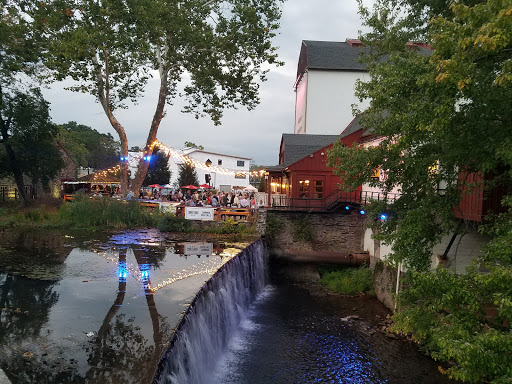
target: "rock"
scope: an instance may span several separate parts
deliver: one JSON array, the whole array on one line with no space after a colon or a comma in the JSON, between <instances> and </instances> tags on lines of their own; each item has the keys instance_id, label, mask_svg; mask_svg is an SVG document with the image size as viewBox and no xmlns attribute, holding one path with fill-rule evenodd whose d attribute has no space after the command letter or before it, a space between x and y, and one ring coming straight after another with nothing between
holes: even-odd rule
<instances>
[{"instance_id":1,"label":"rock","mask_svg":"<svg viewBox=\"0 0 512 384\"><path fill-rule=\"evenodd\" d=\"M398 338L395 334L387 332L383 333L385 334L385 336L391 339L398 339Z\"/></svg>"}]
</instances>

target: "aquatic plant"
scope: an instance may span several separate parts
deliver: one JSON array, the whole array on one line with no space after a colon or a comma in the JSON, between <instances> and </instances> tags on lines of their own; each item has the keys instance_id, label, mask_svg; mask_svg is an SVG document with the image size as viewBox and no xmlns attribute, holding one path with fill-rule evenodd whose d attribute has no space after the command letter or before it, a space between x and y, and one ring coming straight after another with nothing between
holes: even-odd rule
<instances>
[{"instance_id":1,"label":"aquatic plant","mask_svg":"<svg viewBox=\"0 0 512 384\"><path fill-rule=\"evenodd\" d=\"M171 214L167 214L162 217L158 222L157 227L160 231L165 232L190 232L194 229L192 223L184 218L176 216Z\"/></svg>"},{"instance_id":2,"label":"aquatic plant","mask_svg":"<svg viewBox=\"0 0 512 384\"><path fill-rule=\"evenodd\" d=\"M351 295L363 293L369 293L373 294L373 275L371 270L365 265L358 268L348 267L343 267L323 266L318 269L321 277L321 284L333 291L342 294Z\"/></svg>"}]
</instances>

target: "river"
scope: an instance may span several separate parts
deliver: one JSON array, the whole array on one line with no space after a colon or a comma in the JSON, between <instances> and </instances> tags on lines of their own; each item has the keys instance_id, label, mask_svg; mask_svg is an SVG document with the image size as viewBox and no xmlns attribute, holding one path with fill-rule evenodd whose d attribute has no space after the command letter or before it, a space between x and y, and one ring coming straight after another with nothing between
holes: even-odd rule
<instances>
[{"instance_id":1,"label":"river","mask_svg":"<svg viewBox=\"0 0 512 384\"><path fill-rule=\"evenodd\" d=\"M235 242L228 239L180 239L167 236L155 230L143 230L114 233L88 233L44 231L4 232L0 234L0 368L11 383L149 383L179 321L198 291L212 275L247 246L247 242ZM226 349L216 357L217 363L210 380L217 383L279 383L342 382L437 383L445 380L436 372L436 365L408 342L387 337L379 330L388 312L374 298L344 298L328 295L312 295L301 287L275 282L266 286L242 317L241 323L233 329Z\"/></svg>"}]
</instances>

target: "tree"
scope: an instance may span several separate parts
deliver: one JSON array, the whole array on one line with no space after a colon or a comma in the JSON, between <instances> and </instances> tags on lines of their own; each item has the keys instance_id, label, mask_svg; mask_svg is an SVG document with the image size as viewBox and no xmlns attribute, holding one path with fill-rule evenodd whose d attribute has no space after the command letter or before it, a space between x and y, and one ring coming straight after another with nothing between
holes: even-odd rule
<instances>
[{"instance_id":1,"label":"tree","mask_svg":"<svg viewBox=\"0 0 512 384\"><path fill-rule=\"evenodd\" d=\"M23 201L28 201L24 187L24 176L29 177L33 186L36 186L40 181L44 187L55 177L64 164L56 144L55 138L57 129L50 121L47 103L36 88L28 93L13 92L1 94L0 109L1 118L0 127L0 176L12 176L17 184L18 191Z\"/></svg>"},{"instance_id":2,"label":"tree","mask_svg":"<svg viewBox=\"0 0 512 384\"><path fill-rule=\"evenodd\" d=\"M116 164L119 160L119 143L115 141L111 134L103 134L92 128L72 121L59 126L59 140L73 159L74 159L78 166L87 167L91 167L95 169L104 169Z\"/></svg>"},{"instance_id":3,"label":"tree","mask_svg":"<svg viewBox=\"0 0 512 384\"><path fill-rule=\"evenodd\" d=\"M168 184L170 180L171 176L171 172L169 169L169 155L164 152L159 150L159 148L155 146L149 165L145 180L144 181L144 185L158 184L163 185Z\"/></svg>"},{"instance_id":4,"label":"tree","mask_svg":"<svg viewBox=\"0 0 512 384\"><path fill-rule=\"evenodd\" d=\"M430 272L432 245L438 242L441 236L454 230L453 213L469 183L464 175L493 173L498 176L490 182L482 182L486 188L498 185L511 189L512 151L512 116L509 109L512 96L512 3L503 0L469 1L380 0L373 12L360 8L365 22L372 30L361 38L370 51L366 59L371 79L356 86L359 99L368 98L372 101L361 123L384 140L374 148L336 146L329 154L329 162L344 179L349 189L367 182L389 192L395 185L401 188L401 197L387 208L384 204L372 204L375 210L389 208L391 214L387 220L374 222L380 239L393 246L392 261L405 263L409 268L411 279L406 290L398 296L401 310L394 318L394 329L423 343L434 358L450 362L450 367L443 371L451 377L464 381L502 383L511 381L510 358L512 311L512 231L512 196L506 197L502 203L507 210L479 229L492 237L481 261L489 270L483 274L474 266L461 275L442 269ZM371 180L371 169L384 169L387 179L378 181ZM434 48L430 55L407 42L420 41ZM437 190L443 182L447 187L441 191Z\"/></svg>"},{"instance_id":5,"label":"tree","mask_svg":"<svg viewBox=\"0 0 512 384\"><path fill-rule=\"evenodd\" d=\"M281 0L238 0L216 1L193 0L182 2L171 0L110 1L92 2L84 0L69 0L42 2L32 0L30 8L25 8L48 43L45 64L53 71L55 79L60 80L69 77L79 82L71 90L89 93L97 98L120 140L122 157L127 156L128 146L125 130L114 114L118 108L126 107L126 100L136 101L145 89L148 80L156 70L161 78L157 102L144 150L144 156L151 155L161 121L165 113L165 107L178 95L189 101L183 110L198 117L210 117L215 124L220 124L223 109L242 105L252 110L259 102L258 93L260 82L266 79L265 63L280 65L271 40L279 24ZM138 189L142 184L149 165L142 159L131 188ZM121 169L122 191L127 192L127 163L123 162ZM178 86L185 79L181 92Z\"/></svg>"},{"instance_id":6,"label":"tree","mask_svg":"<svg viewBox=\"0 0 512 384\"><path fill-rule=\"evenodd\" d=\"M195 185L195 186L199 185L198 176L194 166L186 163L179 165L179 172L178 179L176 183L178 188L187 185Z\"/></svg>"},{"instance_id":7,"label":"tree","mask_svg":"<svg viewBox=\"0 0 512 384\"><path fill-rule=\"evenodd\" d=\"M186 140L184 144L185 148L196 148L202 150L204 150L204 146L200 145L196 145L195 143L187 141Z\"/></svg>"},{"instance_id":8,"label":"tree","mask_svg":"<svg viewBox=\"0 0 512 384\"><path fill-rule=\"evenodd\" d=\"M27 199L24 188L23 175L31 177L33 185L39 181L46 183L55 176L57 172L62 166L62 161L54 140L55 131L48 114L48 106L31 80L34 75L39 72L40 44L39 36L30 28L30 21L24 17L17 4L7 1L1 1L2 11L0 15L0 80L0 173L14 177L21 197L25 203Z\"/></svg>"},{"instance_id":9,"label":"tree","mask_svg":"<svg viewBox=\"0 0 512 384\"><path fill-rule=\"evenodd\" d=\"M499 0L485 1L470 7L459 2L450 5L443 1L433 3L416 0L378 0L374 13L362 8L361 12L365 22L373 30L361 38L370 51L365 58L371 78L368 82L358 82L357 93L361 101L367 97L371 103L362 120L363 126L385 139L374 148L345 148L338 144L330 154L330 164L335 166L349 188L367 182L386 191L399 185L402 195L392 206L392 215L384 222L376 222L381 240L393 245L393 260L405 261L408 266L420 270L429 269L432 246L439 241L442 235L454 231L453 211L461 197L461 190L465 181L460 175L476 172L487 172L512 165L512 123L508 101L512 97L510 55L512 36L508 6ZM387 179L379 181L371 178L372 168L385 170ZM410 41L421 41L433 47L431 54L425 54L425 49L411 46ZM502 181L510 184L510 174L502 174ZM446 183L446 189L441 193L437 190L442 183Z\"/></svg>"}]
</instances>

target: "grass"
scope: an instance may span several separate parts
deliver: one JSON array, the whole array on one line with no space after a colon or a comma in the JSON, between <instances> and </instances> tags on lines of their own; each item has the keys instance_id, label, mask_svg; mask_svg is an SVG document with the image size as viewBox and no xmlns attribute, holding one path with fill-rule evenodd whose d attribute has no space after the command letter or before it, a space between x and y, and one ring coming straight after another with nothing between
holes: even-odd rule
<instances>
[{"instance_id":1,"label":"grass","mask_svg":"<svg viewBox=\"0 0 512 384\"><path fill-rule=\"evenodd\" d=\"M319 270L321 277L321 284L333 291L340 294L351 295L367 293L374 294L373 279L372 271L365 265L358 268L346 267L339 267L325 266L320 268Z\"/></svg>"}]
</instances>

